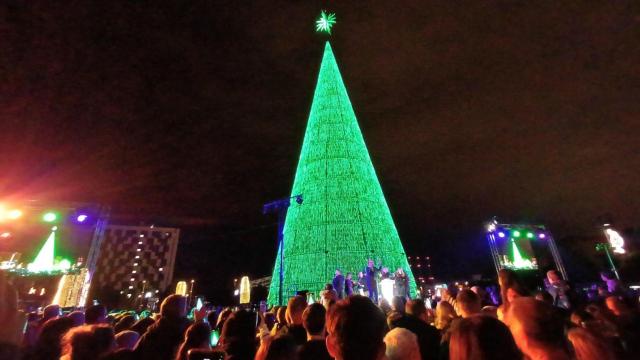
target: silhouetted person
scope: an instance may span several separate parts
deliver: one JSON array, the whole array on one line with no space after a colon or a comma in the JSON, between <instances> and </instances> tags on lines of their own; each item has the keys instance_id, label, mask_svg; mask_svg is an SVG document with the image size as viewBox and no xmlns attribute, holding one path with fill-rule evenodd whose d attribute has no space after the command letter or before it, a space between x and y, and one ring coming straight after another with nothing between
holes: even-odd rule
<instances>
[{"instance_id":1,"label":"silhouetted person","mask_svg":"<svg viewBox=\"0 0 640 360\"><path fill-rule=\"evenodd\" d=\"M571 309L570 292L570 288L567 282L565 281L557 270L549 270L546 275L547 276L544 282L545 283L546 291L550 294L553 299L553 305L565 309Z\"/></svg>"},{"instance_id":2,"label":"silhouetted person","mask_svg":"<svg viewBox=\"0 0 640 360\"><path fill-rule=\"evenodd\" d=\"M505 315L505 322L511 331L516 343L521 351L528 357L532 359L548 359L559 360L570 359L567 340L564 335L564 319L554 307L544 302L536 300L531 297L518 297L511 301Z\"/></svg>"},{"instance_id":3,"label":"silhouetted person","mask_svg":"<svg viewBox=\"0 0 640 360\"><path fill-rule=\"evenodd\" d=\"M34 348L25 355L24 360L58 360L60 357L62 352L61 343L62 338L68 331L74 327L73 319L65 317L59 317L53 318L44 323L42 327Z\"/></svg>"},{"instance_id":4,"label":"silhouetted person","mask_svg":"<svg viewBox=\"0 0 640 360\"><path fill-rule=\"evenodd\" d=\"M141 335L141 336L145 334L147 330L151 325L155 323L154 319L150 317L146 317L138 320L130 327L130 330L134 331Z\"/></svg>"},{"instance_id":5,"label":"silhouetted person","mask_svg":"<svg viewBox=\"0 0 640 360\"><path fill-rule=\"evenodd\" d=\"M160 319L151 325L140 339L135 350L139 359L147 360L173 360L177 351L177 348L183 338L183 334L190 323L186 317L187 309L187 301L186 297L174 294L167 297L162 303L160 309Z\"/></svg>"},{"instance_id":6,"label":"silhouetted person","mask_svg":"<svg viewBox=\"0 0 640 360\"><path fill-rule=\"evenodd\" d=\"M523 358L522 354L518 348L508 327L504 325L501 321L491 317L479 315L476 315L461 319L454 324L451 329L449 343L449 358L457 360L518 360Z\"/></svg>"},{"instance_id":7,"label":"silhouetted person","mask_svg":"<svg viewBox=\"0 0 640 360\"><path fill-rule=\"evenodd\" d=\"M404 298L409 298L409 278L405 272L402 268L398 268L394 276L394 296L400 296Z\"/></svg>"},{"instance_id":8,"label":"silhouetted person","mask_svg":"<svg viewBox=\"0 0 640 360\"><path fill-rule=\"evenodd\" d=\"M347 297L353 294L354 292L354 282L352 276L354 275L350 272L349 271L346 275L345 282L345 296Z\"/></svg>"},{"instance_id":9,"label":"silhouetted person","mask_svg":"<svg viewBox=\"0 0 640 360\"><path fill-rule=\"evenodd\" d=\"M398 327L407 329L416 335L422 359L434 360L439 358L440 341L441 337L438 329L430 325L427 321L428 316L426 307L423 301L419 299L414 299L407 302L405 306L405 314L393 322L393 328Z\"/></svg>"},{"instance_id":10,"label":"silhouetted person","mask_svg":"<svg viewBox=\"0 0 640 360\"><path fill-rule=\"evenodd\" d=\"M99 325L87 325L71 329L63 338L64 350L64 358L70 360L95 360L100 358L115 349L115 343L113 329L104 323Z\"/></svg>"},{"instance_id":11,"label":"silhouetted person","mask_svg":"<svg viewBox=\"0 0 640 360\"><path fill-rule=\"evenodd\" d=\"M375 267L373 259L368 259L368 263L364 273L364 277L366 285L368 292L369 297L376 305L378 302L378 291L377 278L378 274L381 270L381 266Z\"/></svg>"},{"instance_id":12,"label":"silhouetted person","mask_svg":"<svg viewBox=\"0 0 640 360\"><path fill-rule=\"evenodd\" d=\"M135 347L140 337L140 336L137 332L129 330L126 330L119 332L115 335L115 339L116 343L118 349L122 349L133 350Z\"/></svg>"},{"instance_id":13,"label":"silhouetted person","mask_svg":"<svg viewBox=\"0 0 640 360\"><path fill-rule=\"evenodd\" d=\"M327 318L327 349L331 356L337 360L379 360L385 358L385 345L383 341L386 330L386 322L384 314L371 300L361 296L352 296L344 300L338 301L329 311Z\"/></svg>"},{"instance_id":14,"label":"silhouetted person","mask_svg":"<svg viewBox=\"0 0 640 360\"><path fill-rule=\"evenodd\" d=\"M226 353L225 360L253 360L256 353L258 343L256 336L255 314L241 310L230 315L223 326L218 348L222 350Z\"/></svg>"},{"instance_id":15,"label":"silhouetted person","mask_svg":"<svg viewBox=\"0 0 640 360\"><path fill-rule=\"evenodd\" d=\"M337 294L338 299L342 299L344 296L345 279L341 272L341 270L337 269L336 269L334 278L333 279L332 283L333 287Z\"/></svg>"},{"instance_id":16,"label":"silhouetted person","mask_svg":"<svg viewBox=\"0 0 640 360\"><path fill-rule=\"evenodd\" d=\"M605 339L584 328L579 327L570 329L567 334L568 339L574 350L576 360L591 360L595 359L602 360L612 360L616 359L615 353Z\"/></svg>"},{"instance_id":17,"label":"silhouetted person","mask_svg":"<svg viewBox=\"0 0 640 360\"><path fill-rule=\"evenodd\" d=\"M462 318L466 318L481 312L481 301L478 295L474 292L468 289L464 289L459 291L456 297L456 303L458 307L458 315L462 317Z\"/></svg>"},{"instance_id":18,"label":"silhouetted person","mask_svg":"<svg viewBox=\"0 0 640 360\"><path fill-rule=\"evenodd\" d=\"M126 315L122 317L115 323L114 330L116 334L122 331L127 330L128 330L135 324L136 320L134 316L132 315Z\"/></svg>"},{"instance_id":19,"label":"silhouetted person","mask_svg":"<svg viewBox=\"0 0 640 360\"><path fill-rule=\"evenodd\" d=\"M306 360L306 358L298 358L296 353L297 349L297 345L295 339L288 335L280 335L282 336L277 336L269 341L268 348L263 358L265 360L293 360L302 359Z\"/></svg>"},{"instance_id":20,"label":"silhouetted person","mask_svg":"<svg viewBox=\"0 0 640 360\"><path fill-rule=\"evenodd\" d=\"M312 360L330 360L331 358L326 348L325 337L325 321L326 313L325 308L321 305L316 303L308 306L303 313L303 325L307 333L307 342L301 345L298 352L299 359Z\"/></svg>"},{"instance_id":21,"label":"silhouetted person","mask_svg":"<svg viewBox=\"0 0 640 360\"><path fill-rule=\"evenodd\" d=\"M384 340L386 347L386 356L388 360L420 360L421 358L420 350L418 345L417 336L412 332L403 328L395 328L385 335Z\"/></svg>"},{"instance_id":22,"label":"silhouetted person","mask_svg":"<svg viewBox=\"0 0 640 360\"><path fill-rule=\"evenodd\" d=\"M307 336L306 330L303 326L303 314L307 306L307 303L305 298L301 296L295 296L289 300L285 314L287 325L286 335L287 334L293 337L298 345L302 345L306 342Z\"/></svg>"},{"instance_id":23,"label":"silhouetted person","mask_svg":"<svg viewBox=\"0 0 640 360\"><path fill-rule=\"evenodd\" d=\"M184 340L180 346L175 360L188 360L188 351L192 349L198 349L209 350L211 349L210 345L211 327L206 322L198 322L190 325L185 334Z\"/></svg>"},{"instance_id":24,"label":"silhouetted person","mask_svg":"<svg viewBox=\"0 0 640 360\"><path fill-rule=\"evenodd\" d=\"M107 308L103 305L90 305L85 311L85 323L89 325L100 324L107 323Z\"/></svg>"}]
</instances>

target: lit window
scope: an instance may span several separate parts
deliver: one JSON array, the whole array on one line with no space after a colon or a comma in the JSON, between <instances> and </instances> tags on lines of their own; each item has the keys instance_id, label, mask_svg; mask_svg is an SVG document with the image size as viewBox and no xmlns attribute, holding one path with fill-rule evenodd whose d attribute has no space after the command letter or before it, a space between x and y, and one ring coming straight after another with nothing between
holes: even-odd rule
<instances>
[{"instance_id":1,"label":"lit window","mask_svg":"<svg viewBox=\"0 0 640 360\"><path fill-rule=\"evenodd\" d=\"M159 268L159 271L162 272L163 270L163 268Z\"/></svg>"}]
</instances>

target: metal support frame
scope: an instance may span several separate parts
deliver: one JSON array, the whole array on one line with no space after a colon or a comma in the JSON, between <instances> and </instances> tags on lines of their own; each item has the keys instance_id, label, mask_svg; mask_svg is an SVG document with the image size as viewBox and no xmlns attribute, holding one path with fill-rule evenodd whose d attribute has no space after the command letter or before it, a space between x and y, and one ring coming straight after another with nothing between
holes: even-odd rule
<instances>
[{"instance_id":1,"label":"metal support frame","mask_svg":"<svg viewBox=\"0 0 640 360\"><path fill-rule=\"evenodd\" d=\"M100 215L96 222L89 252L86 259L87 277L85 284L82 290L84 299L87 301L91 283L93 279L103 240L105 231L108 223L110 212L110 208L106 206L100 208ZM85 306L87 304L78 304L81 306Z\"/></svg>"},{"instance_id":2,"label":"metal support frame","mask_svg":"<svg viewBox=\"0 0 640 360\"><path fill-rule=\"evenodd\" d=\"M596 246L596 250L599 251L604 251L610 266L611 270L614 274L617 279L620 280L620 277L616 266L612 256L611 257L610 245L607 243L597 243Z\"/></svg>"},{"instance_id":3,"label":"metal support frame","mask_svg":"<svg viewBox=\"0 0 640 360\"><path fill-rule=\"evenodd\" d=\"M278 301L278 305L283 305L283 291L284 269L284 228L287 212L293 198L297 204L301 205L303 202L302 194L301 194L273 201L268 203L263 206L263 214L278 212L278 246L279 268L279 278Z\"/></svg>"},{"instance_id":4,"label":"metal support frame","mask_svg":"<svg viewBox=\"0 0 640 360\"><path fill-rule=\"evenodd\" d=\"M548 240L548 246L550 249L555 263L558 271L560 271L564 279L565 280L569 280L568 275L566 271L559 252L555 243L554 237L550 234L549 233Z\"/></svg>"},{"instance_id":5,"label":"metal support frame","mask_svg":"<svg viewBox=\"0 0 640 360\"><path fill-rule=\"evenodd\" d=\"M487 237L489 244L492 257L496 271L497 274L501 268L500 265L499 254L497 248L495 237L492 233L489 233Z\"/></svg>"},{"instance_id":6,"label":"metal support frame","mask_svg":"<svg viewBox=\"0 0 640 360\"><path fill-rule=\"evenodd\" d=\"M565 280L569 279L557 246L553 237L543 225L515 224L498 224L494 219L495 228L533 228L545 231L547 236L543 241L546 241L554 262L557 269L562 275ZM495 236L493 231L488 231L487 237L496 272L503 268L500 263L500 257L497 246Z\"/></svg>"}]
</instances>

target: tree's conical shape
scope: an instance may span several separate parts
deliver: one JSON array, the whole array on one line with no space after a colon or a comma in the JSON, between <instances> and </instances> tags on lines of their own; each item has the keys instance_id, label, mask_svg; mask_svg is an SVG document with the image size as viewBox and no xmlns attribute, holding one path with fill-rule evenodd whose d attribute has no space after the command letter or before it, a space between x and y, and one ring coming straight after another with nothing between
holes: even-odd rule
<instances>
[{"instance_id":1,"label":"tree's conical shape","mask_svg":"<svg viewBox=\"0 0 640 360\"><path fill-rule=\"evenodd\" d=\"M50 271L54 270L55 246L55 233L53 230L48 237L45 243L40 250L32 263L28 264L28 269L35 272Z\"/></svg>"},{"instance_id":2,"label":"tree's conical shape","mask_svg":"<svg viewBox=\"0 0 640 360\"><path fill-rule=\"evenodd\" d=\"M515 241L512 240L513 261L513 265L517 268L529 268L533 265L532 264L530 260L524 258L521 254L517 246Z\"/></svg>"},{"instance_id":3,"label":"tree's conical shape","mask_svg":"<svg viewBox=\"0 0 640 360\"><path fill-rule=\"evenodd\" d=\"M363 270L369 258L378 259L392 272L401 267L409 275L411 292L415 293L415 282L399 237L369 155L329 42L325 48L291 195L302 194L304 201L302 205L294 202L289 207L284 227L284 264L283 299L284 303L299 290L307 290L316 293L332 280L336 269L353 273L356 280L358 272ZM269 304L276 304L278 300L280 256L277 256L268 299Z\"/></svg>"}]
</instances>

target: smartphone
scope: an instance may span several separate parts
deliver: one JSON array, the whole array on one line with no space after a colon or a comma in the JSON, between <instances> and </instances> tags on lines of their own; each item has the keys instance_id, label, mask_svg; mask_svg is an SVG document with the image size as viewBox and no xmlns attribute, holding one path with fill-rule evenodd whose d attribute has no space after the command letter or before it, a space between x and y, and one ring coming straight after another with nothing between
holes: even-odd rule
<instances>
[{"instance_id":1,"label":"smartphone","mask_svg":"<svg viewBox=\"0 0 640 360\"><path fill-rule=\"evenodd\" d=\"M197 297L196 302L195 309L198 311L200 311L204 305L203 300L201 297Z\"/></svg>"},{"instance_id":2,"label":"smartphone","mask_svg":"<svg viewBox=\"0 0 640 360\"><path fill-rule=\"evenodd\" d=\"M212 330L210 336L210 346L214 347L218 345L220 335L218 331L219 330Z\"/></svg>"},{"instance_id":3,"label":"smartphone","mask_svg":"<svg viewBox=\"0 0 640 360\"><path fill-rule=\"evenodd\" d=\"M226 354L222 351L204 350L200 349L193 349L188 351L188 360L224 360Z\"/></svg>"},{"instance_id":4,"label":"smartphone","mask_svg":"<svg viewBox=\"0 0 640 360\"><path fill-rule=\"evenodd\" d=\"M259 312L265 314L267 310L267 306L266 301L262 300L264 301L260 301L259 308Z\"/></svg>"}]
</instances>

